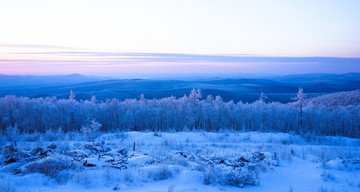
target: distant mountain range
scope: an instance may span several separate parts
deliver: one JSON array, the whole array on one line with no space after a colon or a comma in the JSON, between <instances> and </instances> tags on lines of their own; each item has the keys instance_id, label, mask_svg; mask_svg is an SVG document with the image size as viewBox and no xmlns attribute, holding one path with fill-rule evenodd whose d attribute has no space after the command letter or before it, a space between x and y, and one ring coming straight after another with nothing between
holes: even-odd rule
<instances>
[{"instance_id":1,"label":"distant mountain range","mask_svg":"<svg viewBox=\"0 0 360 192\"><path fill-rule=\"evenodd\" d=\"M257 78L253 77L249 78L240 77L224 78L203 78L199 79L193 78L177 80L143 79L121 79L92 76L85 76L77 74L52 76L18 76L0 75L0 96L13 95L31 97L47 97L68 98L71 89L76 95L76 99L89 100L93 94L99 100L103 100L117 98L122 100L128 98L138 98L140 94L144 94L146 99L159 98L172 96L181 97L185 94L189 94L192 88L201 89L203 97L210 95L214 96L219 95L226 101L232 100L236 102L240 101L247 102L252 102L258 99L263 90L269 101L290 102L292 97L294 97L299 87L303 88L308 97L313 97L343 91L350 91L360 89L360 73L350 73L348 74L311 74L261 77Z\"/></svg>"}]
</instances>

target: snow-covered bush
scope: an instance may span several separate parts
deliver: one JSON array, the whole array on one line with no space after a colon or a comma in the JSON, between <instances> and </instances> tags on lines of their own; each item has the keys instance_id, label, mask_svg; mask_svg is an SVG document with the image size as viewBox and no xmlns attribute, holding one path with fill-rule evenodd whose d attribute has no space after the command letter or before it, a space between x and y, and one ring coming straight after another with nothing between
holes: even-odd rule
<instances>
[{"instance_id":1,"label":"snow-covered bush","mask_svg":"<svg viewBox=\"0 0 360 192\"><path fill-rule=\"evenodd\" d=\"M206 184L215 184L228 185L233 186L242 187L245 185L259 185L260 181L258 174L256 170L252 170L245 167L243 168L238 168L234 169L233 167L227 166L219 166L211 167L211 166L204 172L203 179L203 183Z\"/></svg>"},{"instance_id":2,"label":"snow-covered bush","mask_svg":"<svg viewBox=\"0 0 360 192\"><path fill-rule=\"evenodd\" d=\"M222 179L224 185L228 185L242 187L245 185L258 185L260 184L260 180L259 179L258 174L256 171L242 170L238 170L234 169L236 170L229 170L222 172L226 174L224 174Z\"/></svg>"},{"instance_id":3,"label":"snow-covered bush","mask_svg":"<svg viewBox=\"0 0 360 192\"><path fill-rule=\"evenodd\" d=\"M5 131L5 135L6 135L8 141L15 142L17 141L17 138L19 134L19 130L16 123L14 126L8 126Z\"/></svg>"},{"instance_id":4,"label":"snow-covered bush","mask_svg":"<svg viewBox=\"0 0 360 192\"><path fill-rule=\"evenodd\" d=\"M82 166L81 165L72 161L70 157L65 156L61 155L55 155L57 156L46 157L46 158L31 162L25 165L21 168L21 172L24 174L35 173L41 173L45 175L55 179L59 182L67 181L66 180L68 176L68 174L64 171L78 169Z\"/></svg>"},{"instance_id":5,"label":"snow-covered bush","mask_svg":"<svg viewBox=\"0 0 360 192\"><path fill-rule=\"evenodd\" d=\"M260 181L258 174L258 170L265 170L265 167L277 166L277 158L269 153L263 153L254 151L235 158L216 157L208 160L208 166L203 167L204 172L203 179L203 184L219 184L227 186L227 185L241 187L245 185L259 185Z\"/></svg>"},{"instance_id":6,"label":"snow-covered bush","mask_svg":"<svg viewBox=\"0 0 360 192\"><path fill-rule=\"evenodd\" d=\"M135 178L133 171L134 170L126 170L124 173L124 179L126 182L133 183Z\"/></svg>"},{"instance_id":7,"label":"snow-covered bush","mask_svg":"<svg viewBox=\"0 0 360 192\"><path fill-rule=\"evenodd\" d=\"M210 185L208 184L213 184L217 183L219 176L219 172L215 171L214 167L210 166L209 167L205 167L202 169L206 169L204 171L203 180L203 184Z\"/></svg>"},{"instance_id":8,"label":"snow-covered bush","mask_svg":"<svg viewBox=\"0 0 360 192\"><path fill-rule=\"evenodd\" d=\"M149 173L149 177L156 181L160 180L164 180L168 179L173 176L173 173L172 172L167 165L161 165L154 170Z\"/></svg>"},{"instance_id":9,"label":"snow-covered bush","mask_svg":"<svg viewBox=\"0 0 360 192\"><path fill-rule=\"evenodd\" d=\"M326 181L335 181L335 176L328 171L326 170L324 170L322 174L321 172L321 175L320 175L323 180Z\"/></svg>"}]
</instances>

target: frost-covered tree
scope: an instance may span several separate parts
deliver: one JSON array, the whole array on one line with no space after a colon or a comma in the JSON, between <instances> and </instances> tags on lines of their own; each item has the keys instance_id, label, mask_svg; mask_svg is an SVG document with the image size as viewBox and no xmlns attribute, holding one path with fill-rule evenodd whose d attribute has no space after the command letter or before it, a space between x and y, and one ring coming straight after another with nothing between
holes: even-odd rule
<instances>
[{"instance_id":1,"label":"frost-covered tree","mask_svg":"<svg viewBox=\"0 0 360 192\"><path fill-rule=\"evenodd\" d=\"M268 98L262 91L261 94L258 100L262 106L263 105L265 104L265 100Z\"/></svg>"},{"instance_id":2,"label":"frost-covered tree","mask_svg":"<svg viewBox=\"0 0 360 192\"><path fill-rule=\"evenodd\" d=\"M258 100L252 103L225 101L219 96L214 97L209 96L202 99L200 90L194 90L188 95L180 98L170 97L158 99L146 99L142 96L138 99L127 99L122 101L115 98L104 101L95 101L95 96L90 100L75 100L74 96L68 99L44 98L33 98L10 96L0 97L0 126L1 134L6 135L9 130L6 128L17 126L18 133L43 133L51 130L55 131L61 127L63 132L78 132L84 127L89 128L93 123L89 119L99 123L102 131L165 131L170 130L181 131L185 129L193 129L211 131L218 131L222 129L250 131L296 132L300 134L337 135L359 137L360 133L360 105L358 101L360 97L360 91L356 91L334 94L311 99L304 99L306 94L300 89L294 102L286 104L275 102L263 102L266 96L262 95Z\"/></svg>"},{"instance_id":3,"label":"frost-covered tree","mask_svg":"<svg viewBox=\"0 0 360 192\"><path fill-rule=\"evenodd\" d=\"M72 89L70 92L69 98L70 100L74 100L76 95L77 94L73 93Z\"/></svg>"},{"instance_id":4,"label":"frost-covered tree","mask_svg":"<svg viewBox=\"0 0 360 192\"><path fill-rule=\"evenodd\" d=\"M18 128L16 123L14 126L8 126L6 130L6 132L7 140L10 141L14 142L14 146L16 146L16 141L19 134Z\"/></svg>"},{"instance_id":5,"label":"frost-covered tree","mask_svg":"<svg viewBox=\"0 0 360 192\"><path fill-rule=\"evenodd\" d=\"M91 98L91 102L96 103L97 101L96 96L93 95Z\"/></svg>"},{"instance_id":6,"label":"frost-covered tree","mask_svg":"<svg viewBox=\"0 0 360 192\"><path fill-rule=\"evenodd\" d=\"M202 95L200 89L196 90L197 89L193 89L190 94L189 97L191 104L191 110L193 114L193 125L190 127L194 127L195 130L197 130L199 126L199 118L201 110L201 105L199 105L199 101L202 97Z\"/></svg>"},{"instance_id":7,"label":"frost-covered tree","mask_svg":"<svg viewBox=\"0 0 360 192\"><path fill-rule=\"evenodd\" d=\"M305 96L304 91L303 93L303 88L299 88L299 90L296 97L292 99L297 101L299 102L300 110L300 118L299 122L301 129L303 125L303 117L302 119L303 113L303 103Z\"/></svg>"},{"instance_id":8,"label":"frost-covered tree","mask_svg":"<svg viewBox=\"0 0 360 192\"><path fill-rule=\"evenodd\" d=\"M85 126L82 126L81 131L87 135L91 140L94 146L95 137L95 133L100 130L100 128L102 125L94 120L91 120L89 124Z\"/></svg>"}]
</instances>

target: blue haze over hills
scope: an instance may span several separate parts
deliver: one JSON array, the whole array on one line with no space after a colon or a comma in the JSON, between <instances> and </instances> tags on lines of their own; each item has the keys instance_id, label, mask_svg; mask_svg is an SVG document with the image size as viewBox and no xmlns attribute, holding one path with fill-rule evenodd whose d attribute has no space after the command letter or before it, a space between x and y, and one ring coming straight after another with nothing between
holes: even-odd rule
<instances>
[{"instance_id":1,"label":"blue haze over hills","mask_svg":"<svg viewBox=\"0 0 360 192\"><path fill-rule=\"evenodd\" d=\"M85 76L77 74L50 76L33 76L29 75L21 76L0 75L0 96L10 95L23 96L32 98L39 97L47 97L68 98L71 89L76 95L76 99L89 100L93 94L99 100L103 100L117 98L122 100L128 98L139 98L139 94L144 94L146 99L168 97L170 96L181 97L185 94L189 95L192 88L201 89L204 99L207 95L220 96L226 101L234 101L253 102L259 98L261 91L265 93L269 101L290 102L292 97L294 97L299 87L303 88L308 97L313 97L341 91L348 91L360 89L360 73L350 73L346 74L313 74L291 75L265 75L261 76L241 75L233 75L229 77L201 76L165 77L138 79L133 79L121 77L116 78L112 78L93 76Z\"/></svg>"}]
</instances>

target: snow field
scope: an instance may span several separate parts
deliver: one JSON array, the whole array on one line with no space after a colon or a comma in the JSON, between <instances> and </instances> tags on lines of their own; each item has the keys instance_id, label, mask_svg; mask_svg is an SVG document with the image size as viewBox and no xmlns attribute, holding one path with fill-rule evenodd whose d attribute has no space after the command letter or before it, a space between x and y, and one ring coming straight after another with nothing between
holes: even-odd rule
<instances>
[{"instance_id":1,"label":"snow field","mask_svg":"<svg viewBox=\"0 0 360 192\"><path fill-rule=\"evenodd\" d=\"M5 146L10 146L12 142L2 141L2 145L0 176L0 191L128 191L245 191L360 191L360 143L359 139L339 137L311 136L303 137L296 135L282 133L234 132L176 132L172 133L136 132L124 132L120 133L97 133L95 141L98 146L93 146L91 139L80 133L70 133L53 137L49 135L19 135L16 148L25 152L32 151L38 147L45 148L53 143L58 147L50 155L36 159L34 154L30 157L36 160L29 162L21 159L16 162L8 164L4 163L7 154L4 154ZM77 166L67 169L50 171L53 175L39 171L33 164L41 162L50 162L49 166L53 166L51 158L57 160L63 158L69 160ZM230 176L242 179L248 179L259 182L252 184L236 183L237 179L229 180ZM13 174L16 169L21 169L21 173ZM95 149L107 151L103 152L90 151ZM240 162L247 165L236 167ZM84 165L85 160L87 165L96 165L93 167ZM29 171L30 164L33 169ZM239 160L242 156L245 160Z\"/></svg>"}]
</instances>

